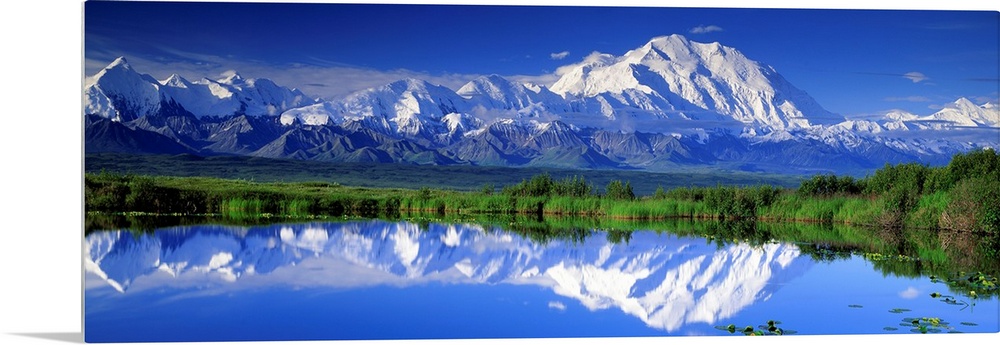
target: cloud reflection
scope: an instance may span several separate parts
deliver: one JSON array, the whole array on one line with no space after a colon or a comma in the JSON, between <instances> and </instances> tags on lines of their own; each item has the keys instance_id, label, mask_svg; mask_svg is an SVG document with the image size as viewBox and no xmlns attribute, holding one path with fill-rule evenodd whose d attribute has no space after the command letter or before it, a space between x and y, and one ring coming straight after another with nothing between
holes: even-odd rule
<instances>
[{"instance_id":1,"label":"cloud reflection","mask_svg":"<svg viewBox=\"0 0 1000 345\"><path fill-rule=\"evenodd\" d=\"M906 290L899 292L899 296L902 298L907 299L913 299L919 296L920 291L911 286L906 289Z\"/></svg>"}]
</instances>

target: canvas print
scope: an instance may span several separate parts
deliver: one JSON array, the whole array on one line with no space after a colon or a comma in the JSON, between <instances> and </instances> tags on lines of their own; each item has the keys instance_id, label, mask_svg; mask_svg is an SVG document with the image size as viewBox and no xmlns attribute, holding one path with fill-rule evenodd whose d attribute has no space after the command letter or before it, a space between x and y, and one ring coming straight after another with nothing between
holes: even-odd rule
<instances>
[{"instance_id":1,"label":"canvas print","mask_svg":"<svg viewBox=\"0 0 1000 345\"><path fill-rule=\"evenodd\" d=\"M1000 111L998 107L998 11L619 7L611 5L545 6L85 1L81 127L84 134L84 338L91 343L135 342L578 338L587 337L717 337L885 334L998 333L1000 289Z\"/></svg>"}]
</instances>

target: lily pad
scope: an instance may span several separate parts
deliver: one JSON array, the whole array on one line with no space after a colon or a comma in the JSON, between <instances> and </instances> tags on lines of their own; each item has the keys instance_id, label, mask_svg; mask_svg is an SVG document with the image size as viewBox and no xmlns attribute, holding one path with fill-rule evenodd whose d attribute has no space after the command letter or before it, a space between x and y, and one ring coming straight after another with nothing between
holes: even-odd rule
<instances>
[{"instance_id":1,"label":"lily pad","mask_svg":"<svg viewBox=\"0 0 1000 345\"><path fill-rule=\"evenodd\" d=\"M889 310L890 313L895 313L899 314L900 313L912 311L912 310L904 308L894 308Z\"/></svg>"},{"instance_id":2,"label":"lily pad","mask_svg":"<svg viewBox=\"0 0 1000 345\"><path fill-rule=\"evenodd\" d=\"M884 327L883 330L888 331L895 331L899 329L895 327L891 327L887 326L888 327Z\"/></svg>"},{"instance_id":3,"label":"lily pad","mask_svg":"<svg viewBox=\"0 0 1000 345\"><path fill-rule=\"evenodd\" d=\"M850 304L852 305L848 305L848 307L853 308L863 308L863 306L862 305L854 304Z\"/></svg>"},{"instance_id":4,"label":"lily pad","mask_svg":"<svg viewBox=\"0 0 1000 345\"><path fill-rule=\"evenodd\" d=\"M734 324L730 324L726 326L715 326L715 328L724 331L726 331L732 334L733 332L734 334L736 330L736 326Z\"/></svg>"},{"instance_id":5,"label":"lily pad","mask_svg":"<svg viewBox=\"0 0 1000 345\"><path fill-rule=\"evenodd\" d=\"M978 324L977 323L969 322L960 322L961 325L970 326L978 326Z\"/></svg>"}]
</instances>

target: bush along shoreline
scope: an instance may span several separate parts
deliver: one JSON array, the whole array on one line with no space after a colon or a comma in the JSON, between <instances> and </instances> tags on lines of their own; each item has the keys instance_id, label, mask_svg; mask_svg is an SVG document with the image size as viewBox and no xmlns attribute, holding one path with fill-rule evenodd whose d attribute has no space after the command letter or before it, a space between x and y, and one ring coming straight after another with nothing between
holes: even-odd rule
<instances>
[{"instance_id":1,"label":"bush along shoreline","mask_svg":"<svg viewBox=\"0 0 1000 345\"><path fill-rule=\"evenodd\" d=\"M232 218L250 218L266 216L302 217L319 216L398 217L399 213L414 212L445 214L501 214L587 216L642 220L653 220L673 218L834 223L891 229L910 228L972 232L987 236L987 253L1000 258L997 246L1000 241L1000 155L991 148L954 155L948 166L934 167L913 163L886 165L865 178L829 175L816 175L802 181L798 188L782 188L767 185L661 188L651 195L636 196L629 181L613 180L600 188L580 177L556 179L544 173L508 186L484 185L479 191L467 192L426 188L400 189L350 187L324 182L282 183L195 177L151 176L102 172L85 174L85 210L89 212L206 215L219 215Z\"/></svg>"}]
</instances>

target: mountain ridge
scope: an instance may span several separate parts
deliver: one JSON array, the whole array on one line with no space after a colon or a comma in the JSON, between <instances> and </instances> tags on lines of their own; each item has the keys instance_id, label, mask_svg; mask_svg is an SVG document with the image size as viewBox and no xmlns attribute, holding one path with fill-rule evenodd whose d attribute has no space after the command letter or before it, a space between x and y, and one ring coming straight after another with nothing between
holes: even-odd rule
<instances>
[{"instance_id":1,"label":"mountain ridge","mask_svg":"<svg viewBox=\"0 0 1000 345\"><path fill-rule=\"evenodd\" d=\"M160 82L131 68L123 56L86 81L83 113L98 116L84 126L97 126L101 119L123 123L130 131L92 131L86 152L131 151L158 153L156 147L126 148L124 139L103 140L96 134L146 136L147 131L175 141L196 154L235 154L267 157L337 161L370 161L424 164L454 164L667 170L678 165L737 165L749 170L779 171L784 162L791 173L857 172L899 162L943 163L953 154L981 147L996 147L1000 131L1000 115L995 104L976 105L963 97L932 115L917 115L899 111L889 112L874 120L848 119L825 110L804 91L794 87L771 67L749 59L734 48L715 43L695 43L678 34L653 38L648 43L621 56L595 53L563 69L560 79L550 87L518 83L495 74L481 76L454 90L419 79L405 79L360 91L336 100L306 99L298 89L279 86L267 79L244 78L234 71L217 80L189 81L175 74ZM245 117L241 126L222 124L242 116L270 118L250 126ZM286 134L297 131L310 136L289 141ZM300 131L309 127L333 129Z\"/></svg>"}]
</instances>

